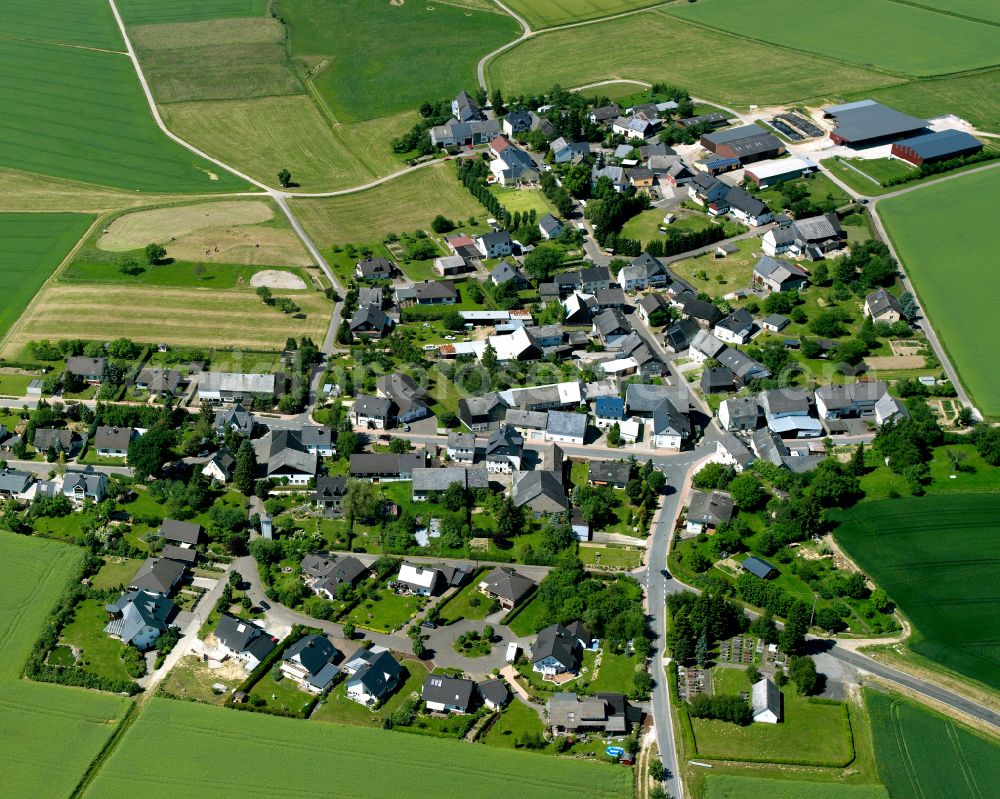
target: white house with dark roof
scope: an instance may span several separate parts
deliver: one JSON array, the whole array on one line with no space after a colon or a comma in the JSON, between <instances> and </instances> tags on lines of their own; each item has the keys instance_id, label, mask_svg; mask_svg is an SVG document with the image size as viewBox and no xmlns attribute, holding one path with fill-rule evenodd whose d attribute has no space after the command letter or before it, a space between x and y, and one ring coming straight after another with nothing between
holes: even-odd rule
<instances>
[{"instance_id":1,"label":"white house with dark roof","mask_svg":"<svg viewBox=\"0 0 1000 799\"><path fill-rule=\"evenodd\" d=\"M429 674L425 679L423 686L421 697L425 704L427 710L432 712L466 714L471 710L476 692L476 684L471 680L435 674Z\"/></svg>"},{"instance_id":2,"label":"white house with dark roof","mask_svg":"<svg viewBox=\"0 0 1000 799\"><path fill-rule=\"evenodd\" d=\"M752 287L765 292L800 291L808 284L809 273L798 264L764 255L759 260L753 270L751 282Z\"/></svg>"},{"instance_id":3,"label":"white house with dark roof","mask_svg":"<svg viewBox=\"0 0 1000 799\"><path fill-rule=\"evenodd\" d=\"M708 530L716 530L721 524L731 521L735 513L735 506L731 496L727 493L722 491L705 492L693 490L688 499L688 508L685 526L686 532L699 534Z\"/></svg>"},{"instance_id":4,"label":"white house with dark roof","mask_svg":"<svg viewBox=\"0 0 1000 799\"><path fill-rule=\"evenodd\" d=\"M128 427L98 426L95 432L93 445L98 455L102 457L127 457L129 445L132 441L141 436L144 431L136 428Z\"/></svg>"},{"instance_id":5,"label":"white house with dark roof","mask_svg":"<svg viewBox=\"0 0 1000 799\"><path fill-rule=\"evenodd\" d=\"M109 620L104 628L104 632L115 639L144 650L151 646L163 631L167 629L174 610L174 603L166 597L157 593L138 590L126 593L104 607L109 615Z\"/></svg>"},{"instance_id":6,"label":"white house with dark roof","mask_svg":"<svg viewBox=\"0 0 1000 799\"><path fill-rule=\"evenodd\" d=\"M474 433L465 433L456 431L452 431L448 433L447 448L447 454L450 459L454 461L466 463L473 463L475 459L476 449L476 437Z\"/></svg>"},{"instance_id":7,"label":"white house with dark roof","mask_svg":"<svg viewBox=\"0 0 1000 799\"><path fill-rule=\"evenodd\" d=\"M894 324L902 319L902 308L897 298L884 288L879 288L866 296L864 304L864 313L876 323L883 322L889 324Z\"/></svg>"},{"instance_id":8,"label":"white house with dark roof","mask_svg":"<svg viewBox=\"0 0 1000 799\"><path fill-rule=\"evenodd\" d=\"M556 239L562 234L564 227L562 223L551 214L545 214L538 222L539 229L543 239L550 240Z\"/></svg>"},{"instance_id":9,"label":"white house with dark roof","mask_svg":"<svg viewBox=\"0 0 1000 799\"><path fill-rule=\"evenodd\" d=\"M487 469L463 466L431 467L422 467L413 468L412 477L412 499L416 502L427 501L434 493L446 491L452 483L456 483L469 490L489 487L489 482Z\"/></svg>"},{"instance_id":10,"label":"white house with dark roof","mask_svg":"<svg viewBox=\"0 0 1000 799\"><path fill-rule=\"evenodd\" d=\"M392 399L362 394L357 394L352 409L355 426L364 427L371 429L385 429L390 426Z\"/></svg>"},{"instance_id":11,"label":"white house with dark roof","mask_svg":"<svg viewBox=\"0 0 1000 799\"><path fill-rule=\"evenodd\" d=\"M738 308L716 324L713 333L720 341L731 344L746 344L750 339L754 329L754 321L750 313L745 308Z\"/></svg>"},{"instance_id":12,"label":"white house with dark roof","mask_svg":"<svg viewBox=\"0 0 1000 799\"><path fill-rule=\"evenodd\" d=\"M258 468L264 477L285 481L291 485L306 485L316 477L319 456L305 445L300 431L288 429L275 429L253 442Z\"/></svg>"},{"instance_id":13,"label":"white house with dark roof","mask_svg":"<svg viewBox=\"0 0 1000 799\"><path fill-rule=\"evenodd\" d=\"M340 658L340 653L327 638L317 635L307 635L291 645L286 651L280 665L280 672L298 684L305 691L316 694L320 693L329 686L339 671L336 661Z\"/></svg>"},{"instance_id":14,"label":"white house with dark roof","mask_svg":"<svg viewBox=\"0 0 1000 799\"><path fill-rule=\"evenodd\" d=\"M389 651L379 648L368 649L360 649L343 664L343 669L348 676L345 683L345 690L347 697L360 704L370 707L384 700L396 690L402 678L403 669Z\"/></svg>"},{"instance_id":15,"label":"white house with dark roof","mask_svg":"<svg viewBox=\"0 0 1000 799\"><path fill-rule=\"evenodd\" d=\"M499 258L511 255L512 251L512 240L509 234L506 230L499 230L482 234L476 237L475 242L477 248L482 256L486 258Z\"/></svg>"},{"instance_id":16,"label":"white house with dark roof","mask_svg":"<svg viewBox=\"0 0 1000 799\"><path fill-rule=\"evenodd\" d=\"M550 442L583 445L587 429L588 415L584 413L577 413L553 410L548 413L545 441Z\"/></svg>"},{"instance_id":17,"label":"white house with dark roof","mask_svg":"<svg viewBox=\"0 0 1000 799\"><path fill-rule=\"evenodd\" d=\"M218 643L218 649L223 655L230 656L242 662L248 671L253 671L276 647L278 640L252 622L225 613L221 615L214 634Z\"/></svg>"}]
</instances>

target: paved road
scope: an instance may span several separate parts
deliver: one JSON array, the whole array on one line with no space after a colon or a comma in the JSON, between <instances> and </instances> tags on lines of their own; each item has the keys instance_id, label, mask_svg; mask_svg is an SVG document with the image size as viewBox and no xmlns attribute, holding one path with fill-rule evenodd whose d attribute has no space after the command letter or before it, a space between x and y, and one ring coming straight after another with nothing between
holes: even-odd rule
<instances>
[{"instance_id":1,"label":"paved road","mask_svg":"<svg viewBox=\"0 0 1000 799\"><path fill-rule=\"evenodd\" d=\"M40 461L35 461L11 459L7 459L6 462L9 468L30 472L36 475L47 479L49 473L56 469L57 464ZM126 466L104 466L70 462L66 464L67 469L77 471L90 468L96 472L112 475L118 475L131 476L131 469Z\"/></svg>"}]
</instances>

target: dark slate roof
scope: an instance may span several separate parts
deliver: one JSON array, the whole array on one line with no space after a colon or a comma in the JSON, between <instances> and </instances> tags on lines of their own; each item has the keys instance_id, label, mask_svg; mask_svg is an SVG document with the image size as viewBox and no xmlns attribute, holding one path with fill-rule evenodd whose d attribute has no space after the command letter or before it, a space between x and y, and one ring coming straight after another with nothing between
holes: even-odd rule
<instances>
[{"instance_id":1,"label":"dark slate roof","mask_svg":"<svg viewBox=\"0 0 1000 799\"><path fill-rule=\"evenodd\" d=\"M314 501L332 500L346 496L347 486L346 477L342 476L329 477L325 475L321 475L316 478L316 487L313 497Z\"/></svg>"},{"instance_id":2,"label":"dark slate roof","mask_svg":"<svg viewBox=\"0 0 1000 799\"><path fill-rule=\"evenodd\" d=\"M348 682L359 682L364 686L368 693L380 698L386 696L398 682L402 674L402 667L386 649L374 653L369 650L360 650L352 658L365 660L366 664L357 670L353 676L348 678Z\"/></svg>"},{"instance_id":3,"label":"dark slate roof","mask_svg":"<svg viewBox=\"0 0 1000 799\"><path fill-rule=\"evenodd\" d=\"M716 366L704 369L702 374L700 383L702 390L706 393L713 393L731 391L735 389L735 377L733 372L728 366Z\"/></svg>"},{"instance_id":4,"label":"dark slate roof","mask_svg":"<svg viewBox=\"0 0 1000 799\"><path fill-rule=\"evenodd\" d=\"M64 451L69 452L72 447L74 435L72 431L64 429L58 429L44 428L35 430L33 443L36 450L42 452L46 451L51 447L57 449L61 446Z\"/></svg>"},{"instance_id":5,"label":"dark slate roof","mask_svg":"<svg viewBox=\"0 0 1000 799\"><path fill-rule=\"evenodd\" d=\"M704 492L693 491L689 501L687 519L693 521L709 524L715 526L731 520L735 512L734 502L729 494L719 491Z\"/></svg>"},{"instance_id":6,"label":"dark slate roof","mask_svg":"<svg viewBox=\"0 0 1000 799\"><path fill-rule=\"evenodd\" d=\"M384 312L378 307L374 305L366 305L358 308L352 316L350 323L351 330L355 330L366 325L373 327L376 331L383 331L388 325L388 318Z\"/></svg>"},{"instance_id":7,"label":"dark slate roof","mask_svg":"<svg viewBox=\"0 0 1000 799\"><path fill-rule=\"evenodd\" d=\"M674 351L682 351L690 345L691 341L701 328L695 319L686 318L675 323L666 329L665 334L665 342Z\"/></svg>"},{"instance_id":8,"label":"dark slate roof","mask_svg":"<svg viewBox=\"0 0 1000 799\"><path fill-rule=\"evenodd\" d=\"M483 700L497 706L503 706L510 700L510 692L506 684L501 680L497 678L493 678L477 684L478 691Z\"/></svg>"},{"instance_id":9,"label":"dark slate roof","mask_svg":"<svg viewBox=\"0 0 1000 799\"><path fill-rule=\"evenodd\" d=\"M168 544L163 547L161 555L164 558L188 565L193 564L197 558L197 551L193 548L184 548L172 544Z\"/></svg>"},{"instance_id":10,"label":"dark slate roof","mask_svg":"<svg viewBox=\"0 0 1000 799\"><path fill-rule=\"evenodd\" d=\"M145 561L130 581L129 586L137 590L161 594L167 594L184 573L185 565L179 562L164 558L151 557Z\"/></svg>"},{"instance_id":11,"label":"dark slate roof","mask_svg":"<svg viewBox=\"0 0 1000 799\"><path fill-rule=\"evenodd\" d=\"M688 316L704 321L712 325L716 324L724 318L724 314L714 304L699 299L693 295L685 295L679 298L683 312Z\"/></svg>"},{"instance_id":12,"label":"dark slate roof","mask_svg":"<svg viewBox=\"0 0 1000 799\"><path fill-rule=\"evenodd\" d=\"M160 531L165 540L189 544L193 546L199 542L202 528L198 524L171 519L166 519L161 524Z\"/></svg>"},{"instance_id":13,"label":"dark slate roof","mask_svg":"<svg viewBox=\"0 0 1000 799\"><path fill-rule=\"evenodd\" d=\"M378 418L388 416L390 412L392 402L390 399L368 395L360 394L356 396L354 404L354 412L359 415Z\"/></svg>"},{"instance_id":14,"label":"dark slate roof","mask_svg":"<svg viewBox=\"0 0 1000 799\"><path fill-rule=\"evenodd\" d=\"M501 566L496 568L483 578L481 582L485 583L491 593L516 603L530 592L536 585L532 580L506 567Z\"/></svg>"},{"instance_id":15,"label":"dark slate roof","mask_svg":"<svg viewBox=\"0 0 1000 799\"><path fill-rule=\"evenodd\" d=\"M565 627L559 624L555 624L540 630L531 649L531 658L534 663L551 657L569 671L576 671L579 667L582 656L582 647L576 637Z\"/></svg>"},{"instance_id":16,"label":"dark slate roof","mask_svg":"<svg viewBox=\"0 0 1000 799\"><path fill-rule=\"evenodd\" d=\"M588 470L588 480L595 482L624 483L628 482L630 471L630 464L623 462L590 460Z\"/></svg>"},{"instance_id":17,"label":"dark slate roof","mask_svg":"<svg viewBox=\"0 0 1000 799\"><path fill-rule=\"evenodd\" d=\"M215 630L215 636L223 644L230 649L238 653L250 651L260 661L275 648L277 643L275 639L259 627L245 620L234 617L228 614L222 614Z\"/></svg>"},{"instance_id":18,"label":"dark slate roof","mask_svg":"<svg viewBox=\"0 0 1000 799\"><path fill-rule=\"evenodd\" d=\"M825 109L826 113L835 117L837 125L832 133L849 142L861 142L909 133L926 127L927 120L914 117L873 101L862 101L844 106Z\"/></svg>"},{"instance_id":19,"label":"dark slate roof","mask_svg":"<svg viewBox=\"0 0 1000 799\"><path fill-rule=\"evenodd\" d=\"M297 655L303 666L311 675L316 675L326 666L334 661L338 655L338 651L327 638L317 635L308 635L291 645L285 652L284 660L290 661Z\"/></svg>"},{"instance_id":20,"label":"dark slate roof","mask_svg":"<svg viewBox=\"0 0 1000 799\"><path fill-rule=\"evenodd\" d=\"M872 314L878 316L890 309L902 314L901 306L897 298L883 288L880 288L866 296L865 302L869 310Z\"/></svg>"},{"instance_id":21,"label":"dark slate roof","mask_svg":"<svg viewBox=\"0 0 1000 799\"><path fill-rule=\"evenodd\" d=\"M609 308L603 312L594 319L594 324L601 336L606 336L612 334L619 330L630 332L632 327L628 320L618 308Z\"/></svg>"},{"instance_id":22,"label":"dark slate roof","mask_svg":"<svg viewBox=\"0 0 1000 799\"><path fill-rule=\"evenodd\" d=\"M94 445L96 449L127 450L135 432L134 428L128 427L123 427L99 426L96 430L94 438Z\"/></svg>"},{"instance_id":23,"label":"dark slate roof","mask_svg":"<svg viewBox=\"0 0 1000 799\"><path fill-rule=\"evenodd\" d=\"M767 578L773 572L778 570L768 562L754 556L750 556L741 563L743 568L761 579Z\"/></svg>"},{"instance_id":24,"label":"dark slate roof","mask_svg":"<svg viewBox=\"0 0 1000 799\"><path fill-rule=\"evenodd\" d=\"M470 680L442 675L430 674L425 679L422 691L422 699L426 702L439 703L465 710L469 708L471 704L476 684Z\"/></svg>"},{"instance_id":25,"label":"dark slate roof","mask_svg":"<svg viewBox=\"0 0 1000 799\"><path fill-rule=\"evenodd\" d=\"M722 320L716 324L717 327L721 327L734 333L738 333L745 329L753 324L753 318L749 312L743 308L738 308Z\"/></svg>"},{"instance_id":26,"label":"dark slate roof","mask_svg":"<svg viewBox=\"0 0 1000 799\"><path fill-rule=\"evenodd\" d=\"M970 149L983 147L981 142L970 134L959 130L946 130L942 131L935 131L898 142L899 146L911 149L922 159L939 158Z\"/></svg>"}]
</instances>

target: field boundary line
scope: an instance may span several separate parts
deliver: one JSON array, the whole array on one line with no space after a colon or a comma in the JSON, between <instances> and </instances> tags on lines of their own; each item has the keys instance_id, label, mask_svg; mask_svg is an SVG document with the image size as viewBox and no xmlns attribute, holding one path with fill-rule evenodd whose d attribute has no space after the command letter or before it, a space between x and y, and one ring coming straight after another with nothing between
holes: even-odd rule
<instances>
[{"instance_id":1,"label":"field boundary line","mask_svg":"<svg viewBox=\"0 0 1000 799\"><path fill-rule=\"evenodd\" d=\"M915 768L906 743L899 717L899 708L902 703L895 699L890 706L890 719L892 723L893 733L897 743L897 748L900 754L902 764L906 770L907 777L911 784L915 793L920 799L924 799L924 794L918 782Z\"/></svg>"},{"instance_id":2,"label":"field boundary line","mask_svg":"<svg viewBox=\"0 0 1000 799\"><path fill-rule=\"evenodd\" d=\"M16 41L34 44L84 50L109 54L127 56L127 52L92 46L75 44L42 39L36 39L25 37L6 34L0 34L0 40Z\"/></svg>"},{"instance_id":3,"label":"field boundary line","mask_svg":"<svg viewBox=\"0 0 1000 799\"><path fill-rule=\"evenodd\" d=\"M111 736L88 766L80 780L70 795L69 799L79 799L96 777L104 763L114 750L127 731L139 716L142 708L148 700L148 697L137 701L132 701L125 715L118 724Z\"/></svg>"},{"instance_id":4,"label":"field boundary line","mask_svg":"<svg viewBox=\"0 0 1000 799\"><path fill-rule=\"evenodd\" d=\"M958 738L954 723L950 719L945 721L946 732L955 752L956 759L962 771L971 794L979 799L981 799L981 793L970 768L964 751Z\"/></svg>"},{"instance_id":5,"label":"field boundary line","mask_svg":"<svg viewBox=\"0 0 1000 799\"><path fill-rule=\"evenodd\" d=\"M888 0L891 2L916 8L930 12L958 18L963 20L1000 27L1000 22L970 16L941 8L927 6L911 0Z\"/></svg>"}]
</instances>

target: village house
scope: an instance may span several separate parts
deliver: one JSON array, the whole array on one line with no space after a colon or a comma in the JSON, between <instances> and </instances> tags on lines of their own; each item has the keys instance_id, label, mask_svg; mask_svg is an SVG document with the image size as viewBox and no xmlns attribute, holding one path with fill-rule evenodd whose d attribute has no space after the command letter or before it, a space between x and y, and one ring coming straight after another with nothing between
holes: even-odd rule
<instances>
[{"instance_id":1,"label":"village house","mask_svg":"<svg viewBox=\"0 0 1000 799\"><path fill-rule=\"evenodd\" d=\"M358 427L366 427L370 429L387 429L390 425L392 400L385 398L362 394L357 394L352 409L354 420L354 425Z\"/></svg>"},{"instance_id":2,"label":"village house","mask_svg":"<svg viewBox=\"0 0 1000 799\"><path fill-rule=\"evenodd\" d=\"M514 427L504 423L490 434L485 450L486 467L489 473L511 474L514 470L520 470L523 450L524 438Z\"/></svg>"},{"instance_id":3,"label":"village house","mask_svg":"<svg viewBox=\"0 0 1000 799\"><path fill-rule=\"evenodd\" d=\"M365 280L386 280L391 279L396 270L395 265L389 260L383 257L375 257L360 261L356 264L355 275L358 279Z\"/></svg>"},{"instance_id":4,"label":"village house","mask_svg":"<svg viewBox=\"0 0 1000 799\"><path fill-rule=\"evenodd\" d=\"M85 471L68 470L63 477L62 494L78 505L87 500L91 500L98 503L103 500L106 494L107 486L107 476L103 473L89 470Z\"/></svg>"},{"instance_id":5,"label":"village house","mask_svg":"<svg viewBox=\"0 0 1000 799\"><path fill-rule=\"evenodd\" d=\"M277 647L277 640L260 627L248 621L223 613L220 617L214 634L218 643L218 649L223 655L232 657L242 662L248 671L252 671Z\"/></svg>"},{"instance_id":6,"label":"village house","mask_svg":"<svg viewBox=\"0 0 1000 799\"><path fill-rule=\"evenodd\" d=\"M99 457L127 457L129 446L133 440L141 436L144 431L129 427L98 426L95 432L93 445Z\"/></svg>"},{"instance_id":7,"label":"village house","mask_svg":"<svg viewBox=\"0 0 1000 799\"><path fill-rule=\"evenodd\" d=\"M352 588L371 575L371 569L356 558L348 556L336 559L316 554L307 554L300 563L305 584L318 595L332 601L340 595L342 585Z\"/></svg>"},{"instance_id":8,"label":"village house","mask_svg":"<svg viewBox=\"0 0 1000 799\"><path fill-rule=\"evenodd\" d=\"M420 596L431 596L438 592L444 582L442 574L438 569L419 564L404 562L396 578L396 583L406 588L410 593Z\"/></svg>"},{"instance_id":9,"label":"village house","mask_svg":"<svg viewBox=\"0 0 1000 799\"><path fill-rule=\"evenodd\" d=\"M536 584L530 579L505 566L500 566L495 568L480 581L478 585L479 591L492 600L498 601L503 608L510 610L517 606L536 588Z\"/></svg>"},{"instance_id":10,"label":"village house","mask_svg":"<svg viewBox=\"0 0 1000 799\"><path fill-rule=\"evenodd\" d=\"M580 163L582 160L590 155L590 146L588 142L570 142L560 136L549 144L549 148L555 163Z\"/></svg>"},{"instance_id":11,"label":"village house","mask_svg":"<svg viewBox=\"0 0 1000 799\"><path fill-rule=\"evenodd\" d=\"M468 468L464 466L450 466L448 467L416 467L412 473L412 499L416 502L425 501L436 493L445 491L453 483L457 483L468 490L489 488L488 471L484 468Z\"/></svg>"},{"instance_id":12,"label":"village house","mask_svg":"<svg viewBox=\"0 0 1000 799\"><path fill-rule=\"evenodd\" d=\"M902 308L897 298L884 288L879 288L866 296L864 304L864 313L876 323L894 324L902 319Z\"/></svg>"},{"instance_id":13,"label":"village house","mask_svg":"<svg viewBox=\"0 0 1000 799\"><path fill-rule=\"evenodd\" d=\"M170 559L158 557L149 557L141 566L129 582L128 588L133 591L141 591L168 596L184 576L185 572L184 564Z\"/></svg>"},{"instance_id":14,"label":"village house","mask_svg":"<svg viewBox=\"0 0 1000 799\"><path fill-rule=\"evenodd\" d=\"M507 186L537 181L539 176L538 168L531 156L504 137L497 137L490 142L490 150L496 156L490 163L490 170L496 181L503 186Z\"/></svg>"},{"instance_id":15,"label":"village house","mask_svg":"<svg viewBox=\"0 0 1000 799\"><path fill-rule=\"evenodd\" d=\"M731 521L735 514L735 506L731 496L727 492L717 491L705 492L693 490L689 496L685 526L686 532L700 534L709 530L714 531L722 524Z\"/></svg>"},{"instance_id":16,"label":"village house","mask_svg":"<svg viewBox=\"0 0 1000 799\"><path fill-rule=\"evenodd\" d=\"M325 690L331 683L339 671L336 661L340 658L340 653L327 638L317 635L308 635L293 643L286 651L280 665L281 673L296 683L307 692L317 694Z\"/></svg>"},{"instance_id":17,"label":"village house","mask_svg":"<svg viewBox=\"0 0 1000 799\"><path fill-rule=\"evenodd\" d=\"M430 674L424 680L421 696L427 710L431 712L466 714L471 710L476 692L476 684L471 680L442 675Z\"/></svg>"},{"instance_id":18,"label":"village house","mask_svg":"<svg viewBox=\"0 0 1000 799\"><path fill-rule=\"evenodd\" d=\"M268 405L272 403L278 392L279 385L276 376L272 374L245 373L202 372L198 378L198 394L199 402L222 403L249 403L257 397L262 397Z\"/></svg>"},{"instance_id":19,"label":"village house","mask_svg":"<svg viewBox=\"0 0 1000 799\"><path fill-rule=\"evenodd\" d=\"M312 500L316 507L326 510L341 511L347 491L347 484L345 476L335 476L319 475L316 479L316 485Z\"/></svg>"},{"instance_id":20,"label":"village house","mask_svg":"<svg viewBox=\"0 0 1000 799\"><path fill-rule=\"evenodd\" d=\"M588 460L588 484L592 486L608 486L618 489L624 489L629 480L630 474L630 466L627 462Z\"/></svg>"},{"instance_id":21,"label":"village house","mask_svg":"<svg viewBox=\"0 0 1000 799\"><path fill-rule=\"evenodd\" d=\"M245 409L241 403L236 404L216 410L213 425L216 435L222 437L228 429L246 438L251 438L254 428L255 422L253 414Z\"/></svg>"},{"instance_id":22,"label":"village house","mask_svg":"<svg viewBox=\"0 0 1000 799\"><path fill-rule=\"evenodd\" d=\"M720 341L731 344L746 344L750 339L754 329L754 323L753 318L745 308L738 308L718 323L713 330L714 334Z\"/></svg>"},{"instance_id":23,"label":"village house","mask_svg":"<svg viewBox=\"0 0 1000 799\"><path fill-rule=\"evenodd\" d=\"M343 664L343 669L348 676L345 683L345 692L347 697L360 704L371 707L389 697L397 689L403 674L403 669L389 651L381 648L365 649L361 648Z\"/></svg>"},{"instance_id":24,"label":"village house","mask_svg":"<svg viewBox=\"0 0 1000 799\"><path fill-rule=\"evenodd\" d=\"M258 468L262 476L293 485L307 485L316 475L319 456L304 443L301 431L286 429L271 430L271 432L253 442Z\"/></svg>"},{"instance_id":25,"label":"village house","mask_svg":"<svg viewBox=\"0 0 1000 799\"><path fill-rule=\"evenodd\" d=\"M483 257L492 259L505 257L512 254L512 240L509 233L505 230L498 230L479 235L475 239L476 246L478 250Z\"/></svg>"},{"instance_id":26,"label":"village house","mask_svg":"<svg viewBox=\"0 0 1000 799\"><path fill-rule=\"evenodd\" d=\"M447 448L447 454L450 459L454 461L469 463L473 463L475 458L476 446L476 438L474 433L465 433L453 431L448 433Z\"/></svg>"},{"instance_id":27,"label":"village house","mask_svg":"<svg viewBox=\"0 0 1000 799\"><path fill-rule=\"evenodd\" d=\"M399 423L406 424L431 415L430 403L431 399L427 390L411 377L401 372L395 372L391 374L379 376L376 381L376 390L378 397L392 402L384 417L379 416L382 410L382 405L373 405L366 409L373 415L363 414L364 419L374 419L378 428L378 418L382 418L382 426L378 429L384 429L393 418Z\"/></svg>"},{"instance_id":28,"label":"village house","mask_svg":"<svg viewBox=\"0 0 1000 799\"><path fill-rule=\"evenodd\" d=\"M740 397L723 400L720 404L718 414L721 425L727 431L751 431L757 429L760 412L756 399L752 397Z\"/></svg>"},{"instance_id":29,"label":"village house","mask_svg":"<svg viewBox=\"0 0 1000 799\"><path fill-rule=\"evenodd\" d=\"M495 430L504 418L508 407L501 401L495 391L481 396L460 399L458 405L458 416L460 421L465 427L474 432L482 432Z\"/></svg>"},{"instance_id":30,"label":"village house","mask_svg":"<svg viewBox=\"0 0 1000 799\"><path fill-rule=\"evenodd\" d=\"M553 695L546 704L549 725L553 734L558 736L591 732L609 735L626 735L634 724L641 720L641 711L635 710L621 694L601 693L591 697L579 697L576 693L560 692Z\"/></svg>"},{"instance_id":31,"label":"village house","mask_svg":"<svg viewBox=\"0 0 1000 799\"><path fill-rule=\"evenodd\" d=\"M425 455L421 453L358 453L350 455L349 476L354 479L363 479L372 482L387 482L411 480L414 470L425 465Z\"/></svg>"},{"instance_id":32,"label":"village house","mask_svg":"<svg viewBox=\"0 0 1000 799\"><path fill-rule=\"evenodd\" d=\"M179 392L179 388L184 378L179 371L161 368L145 367L140 371L135 380L135 387L140 390L147 391L151 394L158 396L170 395L175 397Z\"/></svg>"},{"instance_id":33,"label":"village house","mask_svg":"<svg viewBox=\"0 0 1000 799\"><path fill-rule=\"evenodd\" d=\"M809 277L809 273L801 267L794 263L764 255L759 260L755 266L752 275L751 284L752 288L766 293L788 291L799 291L806 287Z\"/></svg>"},{"instance_id":34,"label":"village house","mask_svg":"<svg viewBox=\"0 0 1000 799\"><path fill-rule=\"evenodd\" d=\"M352 334L358 337L376 339L384 337L391 330L392 321L380 308L374 305L364 305L358 307L350 318L348 325Z\"/></svg>"},{"instance_id":35,"label":"village house","mask_svg":"<svg viewBox=\"0 0 1000 799\"><path fill-rule=\"evenodd\" d=\"M173 601L158 593L136 590L128 592L105 606L109 620L103 631L111 637L142 650L147 650L169 626L175 611Z\"/></svg>"},{"instance_id":36,"label":"village house","mask_svg":"<svg viewBox=\"0 0 1000 799\"><path fill-rule=\"evenodd\" d=\"M107 363L107 359L102 357L96 358L81 356L72 356L67 359L66 366L66 372L90 384L97 384L101 382Z\"/></svg>"},{"instance_id":37,"label":"village house","mask_svg":"<svg viewBox=\"0 0 1000 799\"><path fill-rule=\"evenodd\" d=\"M33 445L38 452L45 453L52 451L56 453L64 453L67 458L72 456L82 443L81 437L72 431L67 429L39 428L34 431Z\"/></svg>"},{"instance_id":38,"label":"village house","mask_svg":"<svg viewBox=\"0 0 1000 799\"><path fill-rule=\"evenodd\" d=\"M576 674L580 668L584 649L591 649L592 635L581 622L577 621L565 626L558 624L551 625L539 631L531 649L532 670L543 675L543 679L566 673Z\"/></svg>"}]
</instances>

